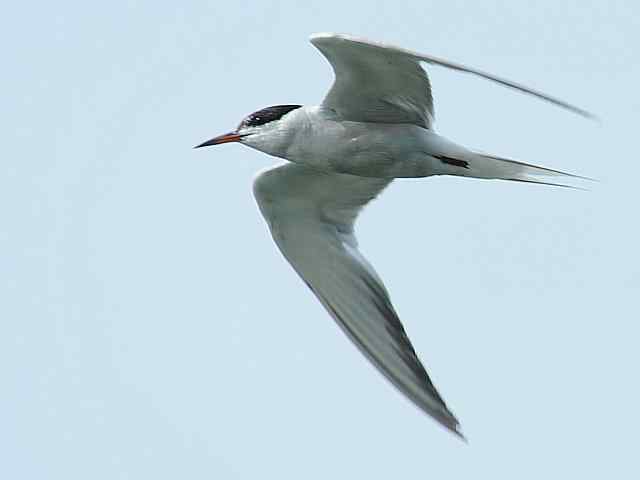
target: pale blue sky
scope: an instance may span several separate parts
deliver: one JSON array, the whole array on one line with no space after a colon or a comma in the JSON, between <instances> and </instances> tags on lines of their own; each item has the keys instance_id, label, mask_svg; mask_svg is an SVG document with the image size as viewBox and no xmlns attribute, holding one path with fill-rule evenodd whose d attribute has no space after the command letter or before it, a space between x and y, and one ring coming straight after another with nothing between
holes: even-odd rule
<instances>
[{"instance_id":1,"label":"pale blue sky","mask_svg":"<svg viewBox=\"0 0 640 480\"><path fill-rule=\"evenodd\" d=\"M5 173L0 176L0 347L0 477L15 479L135 479L520 478L638 478L638 297L640 290L637 129L640 27L638 2L427 2L405 2L244 2L18 2L4 8L1 30L3 111L0 122ZM358 228L362 248L386 282L412 341L470 441L466 446L406 401L360 356L277 252L249 190L254 174L275 160L237 145L194 151L191 146L234 127L245 114L273 103L319 103L333 78L329 66L306 38L318 30L351 33L467 63L545 91L600 114L601 125L483 81L432 68L438 131L468 147L601 179L590 192L451 178L398 181L364 213Z\"/></svg>"}]
</instances>

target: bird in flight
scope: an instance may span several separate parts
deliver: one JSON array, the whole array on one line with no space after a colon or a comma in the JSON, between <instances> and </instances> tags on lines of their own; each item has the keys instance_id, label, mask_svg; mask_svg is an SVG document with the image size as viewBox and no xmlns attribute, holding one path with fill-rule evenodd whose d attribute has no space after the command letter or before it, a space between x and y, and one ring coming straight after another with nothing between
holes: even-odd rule
<instances>
[{"instance_id":1,"label":"bird in flight","mask_svg":"<svg viewBox=\"0 0 640 480\"><path fill-rule=\"evenodd\" d=\"M534 96L588 118L595 118L591 113L558 99L494 75L428 55L345 35L323 33L312 35L310 41L326 58L334 69L335 81L320 106L276 105L257 111L245 117L236 129L200 144L195 148L236 142L289 161L260 173L254 181L253 192L275 242L283 255L350 339L380 372L417 406L453 433L463 438L458 422L437 391L415 351L391 302L389 294L378 274L360 252L354 232L354 223L360 211L395 179L447 175L571 186L565 182L581 177L500 157L477 153L436 134L433 128L434 112L430 81L421 63L440 66L481 77Z\"/></svg>"}]
</instances>

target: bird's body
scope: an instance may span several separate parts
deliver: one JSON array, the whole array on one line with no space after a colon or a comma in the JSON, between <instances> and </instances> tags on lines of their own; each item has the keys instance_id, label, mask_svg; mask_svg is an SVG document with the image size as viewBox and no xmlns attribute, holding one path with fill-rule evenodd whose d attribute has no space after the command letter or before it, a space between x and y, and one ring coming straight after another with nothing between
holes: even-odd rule
<instances>
[{"instance_id":1,"label":"bird's body","mask_svg":"<svg viewBox=\"0 0 640 480\"><path fill-rule=\"evenodd\" d=\"M271 140L265 147L260 140L248 139L248 143L255 142L254 147L266 153L317 169L368 177L385 178L420 177L449 172L429 154L443 149L444 144L454 145L430 130L410 124L394 124L348 121L343 121L328 109L320 107L302 107L290 113L277 127L281 131L277 133L280 142Z\"/></svg>"},{"instance_id":2,"label":"bird's body","mask_svg":"<svg viewBox=\"0 0 640 480\"><path fill-rule=\"evenodd\" d=\"M439 173L444 173L444 169L438 170L433 158L429 156L429 152L434 150L435 142L439 137L429 130L410 124L392 124L349 121L343 121L328 109L320 107L302 107L290 113L277 127L281 131L277 133L280 142L271 140L264 148L260 140L248 139L248 142L255 142L255 148L275 156L320 170L369 177L388 178L411 177L422 177Z\"/></svg>"},{"instance_id":3,"label":"bird's body","mask_svg":"<svg viewBox=\"0 0 640 480\"><path fill-rule=\"evenodd\" d=\"M247 136L243 143L265 153L318 170L374 178L416 178L437 175L452 175L479 178L530 181L537 183L547 183L548 177L577 177L570 174L507 159L476 153L441 136L431 129L404 123L380 123L343 120L334 112L323 106L300 107L275 122L266 132L259 132Z\"/></svg>"},{"instance_id":4,"label":"bird's body","mask_svg":"<svg viewBox=\"0 0 640 480\"><path fill-rule=\"evenodd\" d=\"M419 407L453 432L461 436L458 422L437 392L415 352L395 311L381 279L359 251L353 225L360 210L396 178L449 174L461 176L543 183L559 178L563 181L577 177L558 171L474 152L444 138L433 131L433 102L429 80L420 63L425 62L480 76L540 98L587 117L589 113L562 101L507 80L437 58L343 35L321 34L312 36L312 42L330 62L336 75L335 83L320 106L280 105L258 111L245 118L235 131L215 138L198 146L238 142L290 162L262 172L254 181L254 194L274 240L284 256L352 341L390 381Z\"/></svg>"}]
</instances>

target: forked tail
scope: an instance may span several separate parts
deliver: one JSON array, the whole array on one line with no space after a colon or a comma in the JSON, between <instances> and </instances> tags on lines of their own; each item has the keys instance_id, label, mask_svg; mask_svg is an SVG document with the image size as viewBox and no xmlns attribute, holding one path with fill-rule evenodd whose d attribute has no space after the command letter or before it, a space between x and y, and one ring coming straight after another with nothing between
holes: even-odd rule
<instances>
[{"instance_id":1,"label":"forked tail","mask_svg":"<svg viewBox=\"0 0 640 480\"><path fill-rule=\"evenodd\" d=\"M556 170L500 157L477 153L469 152L459 158L454 158L446 156L435 156L449 167L447 173L456 175L488 179L497 179L541 184L580 189L584 189L581 181L593 181L593 179Z\"/></svg>"}]
</instances>

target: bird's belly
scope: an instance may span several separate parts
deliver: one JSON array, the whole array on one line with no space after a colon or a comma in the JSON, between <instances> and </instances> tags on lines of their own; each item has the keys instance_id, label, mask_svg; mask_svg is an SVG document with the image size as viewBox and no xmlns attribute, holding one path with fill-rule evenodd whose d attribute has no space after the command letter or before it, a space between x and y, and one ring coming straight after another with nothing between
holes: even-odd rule
<instances>
[{"instance_id":1,"label":"bird's belly","mask_svg":"<svg viewBox=\"0 0 640 480\"><path fill-rule=\"evenodd\" d=\"M421 142L421 128L410 125L392 125L339 122L329 130L325 127L322 132L306 133L304 141L296 142L296 149L288 152L287 159L297 163L301 163L316 169L368 177L382 178L423 177L437 173L433 167L431 157L425 154Z\"/></svg>"}]
</instances>

